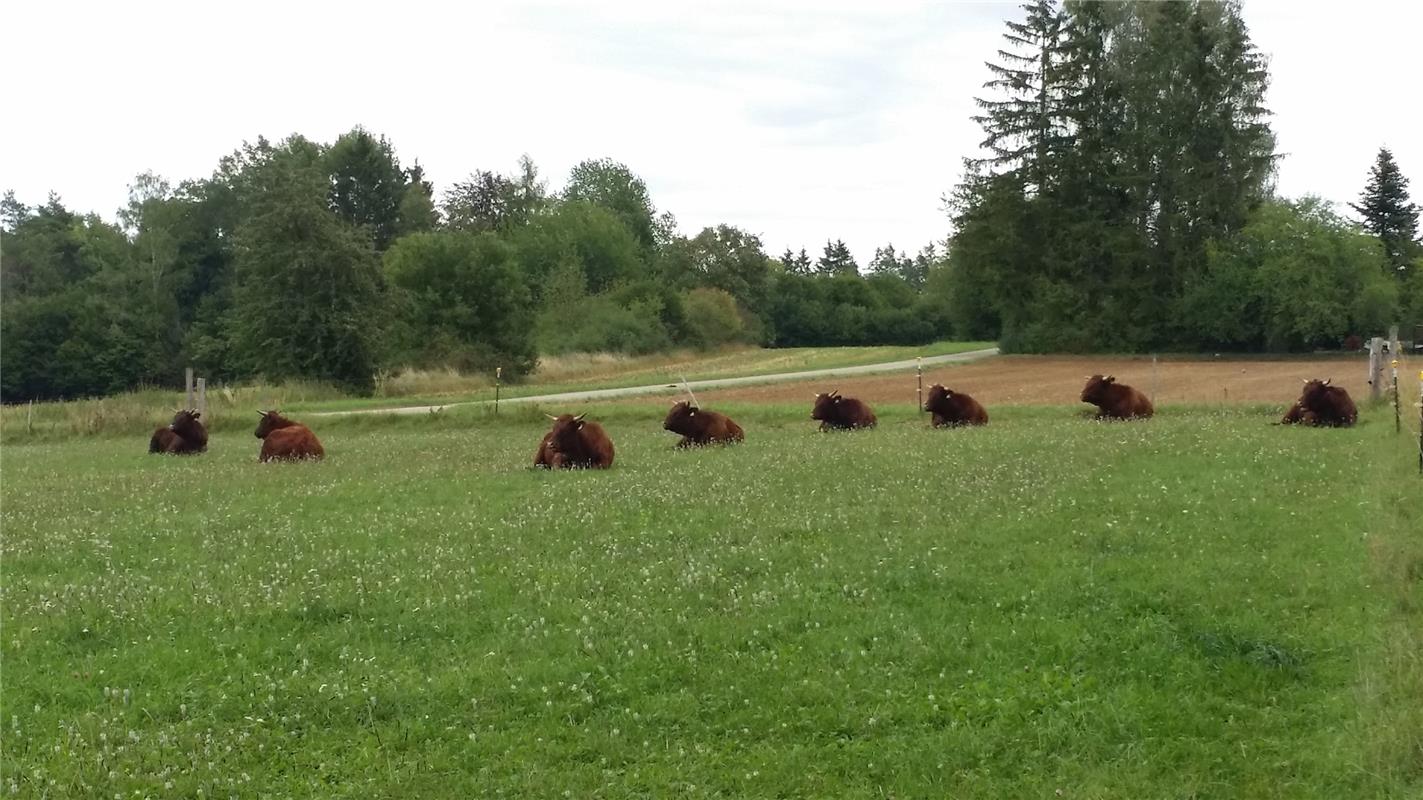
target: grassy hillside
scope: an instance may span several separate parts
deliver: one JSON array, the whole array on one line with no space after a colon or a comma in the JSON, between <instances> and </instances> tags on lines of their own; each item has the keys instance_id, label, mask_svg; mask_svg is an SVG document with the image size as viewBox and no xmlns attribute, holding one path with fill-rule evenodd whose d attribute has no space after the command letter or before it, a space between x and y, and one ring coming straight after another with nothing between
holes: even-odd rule
<instances>
[{"instance_id":1,"label":"grassy hillside","mask_svg":"<svg viewBox=\"0 0 1423 800\"><path fill-rule=\"evenodd\" d=\"M986 430L927 431L908 407L885 408L878 431L817 435L803 408L737 408L750 437L741 447L676 453L653 408L601 408L619 455L610 472L544 474L526 469L543 426L526 414L495 420L475 414L334 425L323 433L330 459L322 464L259 466L251 433L220 433L201 458L148 457L140 440L103 438L5 447L3 487L5 776L16 796L577 797L831 796L854 797L1409 797L1420 789L1423 526L1411 447L1378 412L1353 431L1272 427L1263 411L1172 408L1146 424L1093 424L1070 409L1001 409Z\"/></svg>"}]
</instances>

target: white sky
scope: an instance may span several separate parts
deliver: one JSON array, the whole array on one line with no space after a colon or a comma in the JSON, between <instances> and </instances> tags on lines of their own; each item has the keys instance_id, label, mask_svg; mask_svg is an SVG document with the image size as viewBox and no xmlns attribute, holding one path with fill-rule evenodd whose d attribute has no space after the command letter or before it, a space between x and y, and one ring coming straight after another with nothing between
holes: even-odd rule
<instances>
[{"instance_id":1,"label":"white sky","mask_svg":"<svg viewBox=\"0 0 1423 800\"><path fill-rule=\"evenodd\" d=\"M530 153L554 189L578 160L609 155L644 177L660 210L672 210L686 234L722 221L758 233L771 256L790 246L817 254L827 238L846 239L862 264L886 240L909 252L948 233L941 202L982 137L969 118L1007 19L1020 15L1012 3L830 2L559 2L190 2L67 3L17 0L0 6L0 33L7 71L0 136L0 184L33 205L55 190L70 207L112 218L135 174L149 169L174 181L211 174L219 157L261 134L275 140L295 132L326 142L357 124L390 137L406 165L418 158L439 192L477 168L512 171L519 154ZM1389 145L1423 201L1423 112L1410 88L1419 71L1414 38L1423 25L1423 3L1246 1L1244 15L1256 42L1271 58L1273 84L1268 99L1281 154L1278 188L1286 196L1314 193L1340 203L1357 198L1379 145Z\"/></svg>"}]
</instances>

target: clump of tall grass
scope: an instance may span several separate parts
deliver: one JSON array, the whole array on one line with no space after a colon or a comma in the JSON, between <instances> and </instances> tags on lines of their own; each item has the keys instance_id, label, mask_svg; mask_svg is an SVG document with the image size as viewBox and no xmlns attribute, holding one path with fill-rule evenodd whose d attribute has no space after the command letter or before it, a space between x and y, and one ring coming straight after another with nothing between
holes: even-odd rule
<instances>
[{"instance_id":1,"label":"clump of tall grass","mask_svg":"<svg viewBox=\"0 0 1423 800\"><path fill-rule=\"evenodd\" d=\"M706 362L709 356L720 356L761 350L754 346L736 345L709 351L705 350L683 349L637 356L616 352L574 352L540 357L531 381L535 383L561 383L596 377L608 378L660 369L674 369L679 366Z\"/></svg>"},{"instance_id":2,"label":"clump of tall grass","mask_svg":"<svg viewBox=\"0 0 1423 800\"><path fill-rule=\"evenodd\" d=\"M437 396L469 393L491 387L494 382L492 374L462 372L452 367L423 369L417 368L404 368L378 376L375 393L377 397Z\"/></svg>"}]
</instances>

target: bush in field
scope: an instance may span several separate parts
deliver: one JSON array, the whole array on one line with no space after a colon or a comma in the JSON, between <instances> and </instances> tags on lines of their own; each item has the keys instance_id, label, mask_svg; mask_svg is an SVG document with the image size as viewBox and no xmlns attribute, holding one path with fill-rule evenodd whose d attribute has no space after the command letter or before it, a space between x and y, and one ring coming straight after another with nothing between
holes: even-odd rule
<instances>
[{"instance_id":1,"label":"bush in field","mask_svg":"<svg viewBox=\"0 0 1423 800\"><path fill-rule=\"evenodd\" d=\"M680 303L672 309L656 287L649 284L626 285L612 291L589 295L580 264L569 261L558 267L545 290L543 311L537 316L536 335L539 351L548 354L575 352L617 352L640 354L670 347L673 340L667 324L667 317L681 318Z\"/></svg>"},{"instance_id":2,"label":"bush in field","mask_svg":"<svg viewBox=\"0 0 1423 800\"><path fill-rule=\"evenodd\" d=\"M490 233L439 232L415 234L398 239L385 256L385 272L394 289L400 342L394 358L401 363L452 365L467 370L485 370L502 365L518 375L528 371L536 361L532 334L533 312L531 296L516 265L512 246Z\"/></svg>"},{"instance_id":3,"label":"bush in field","mask_svg":"<svg viewBox=\"0 0 1423 800\"><path fill-rule=\"evenodd\" d=\"M683 301L690 343L702 347L715 347L731 343L752 342L756 340L756 331L747 314L739 305L731 294L721 289L699 288L686 293Z\"/></svg>"}]
</instances>

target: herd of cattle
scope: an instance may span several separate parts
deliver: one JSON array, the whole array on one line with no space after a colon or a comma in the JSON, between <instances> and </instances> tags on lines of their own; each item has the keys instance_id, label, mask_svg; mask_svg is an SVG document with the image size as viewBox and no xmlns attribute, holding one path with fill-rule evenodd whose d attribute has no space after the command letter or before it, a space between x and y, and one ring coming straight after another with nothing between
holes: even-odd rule
<instances>
[{"instance_id":1,"label":"herd of cattle","mask_svg":"<svg viewBox=\"0 0 1423 800\"><path fill-rule=\"evenodd\" d=\"M608 468L614 460L614 445L602 426L579 414L548 415L553 424L539 444L533 465L540 468ZM1357 420L1357 408L1346 391L1327 380L1306 380L1300 397L1289 409L1279 424L1338 427L1353 425ZM725 414L701 408L693 401L675 402L664 421L665 430L681 435L678 448L743 442L744 430ZM261 418L254 435L262 441L259 462L324 458L324 449L312 431L275 411L257 412ZM1089 377L1079 399L1098 408L1097 419L1131 420L1149 418L1155 413L1152 402L1140 390L1116 382L1114 376L1093 375ZM930 413L933 427L949 427L987 425L989 417L984 407L969 395L937 384L931 387L923 410ZM873 428L878 420L867 403L833 391L816 395L811 415L822 431ZM157 428L150 439L149 453L190 454L206 452L208 436L196 410L179 410L169 426Z\"/></svg>"}]
</instances>

